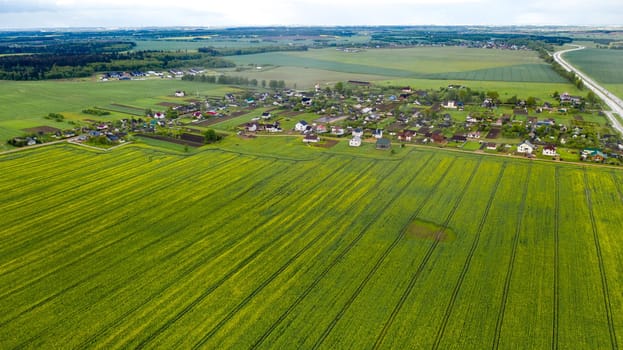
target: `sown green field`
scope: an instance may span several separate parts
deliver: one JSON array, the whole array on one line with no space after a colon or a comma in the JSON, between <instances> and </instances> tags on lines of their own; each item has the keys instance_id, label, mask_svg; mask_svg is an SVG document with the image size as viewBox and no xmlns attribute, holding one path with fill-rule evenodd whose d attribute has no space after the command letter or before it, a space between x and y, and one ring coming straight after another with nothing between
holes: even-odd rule
<instances>
[{"instance_id":1,"label":"sown green field","mask_svg":"<svg viewBox=\"0 0 623 350\"><path fill-rule=\"evenodd\" d=\"M332 49L311 50L304 52L276 52L253 55L227 57L240 65L266 65L283 66L341 72L345 73L384 76L388 79L397 78L448 80L504 81L515 82L529 82L533 83L546 82L562 83L566 81L556 73L532 51L519 51L476 49L452 47L425 47L421 48L397 49L371 49L354 53L348 53Z\"/></svg>"},{"instance_id":2,"label":"sown green field","mask_svg":"<svg viewBox=\"0 0 623 350\"><path fill-rule=\"evenodd\" d=\"M620 268L623 245L619 230L622 225L623 172L611 169L575 166L407 147L394 154L370 149L366 155L304 146L298 137L226 141L218 148L203 148L189 155L133 144L104 154L65 144L1 155L0 210L4 221L0 233L0 343L3 348L182 348L231 349L352 348L515 349L520 348L607 349L623 344L623 272Z\"/></svg>"},{"instance_id":3,"label":"sown green field","mask_svg":"<svg viewBox=\"0 0 623 350\"><path fill-rule=\"evenodd\" d=\"M590 76L592 78L603 85L609 90L618 96L623 98L623 50L591 49L583 49L585 50L573 51L565 54L565 58L573 65Z\"/></svg>"}]
</instances>

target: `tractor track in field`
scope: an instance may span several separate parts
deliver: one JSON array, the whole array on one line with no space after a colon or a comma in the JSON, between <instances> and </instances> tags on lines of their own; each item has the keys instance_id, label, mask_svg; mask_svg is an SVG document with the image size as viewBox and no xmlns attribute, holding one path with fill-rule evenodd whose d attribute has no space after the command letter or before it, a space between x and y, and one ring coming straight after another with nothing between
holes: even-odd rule
<instances>
[{"instance_id":1,"label":"tractor track in field","mask_svg":"<svg viewBox=\"0 0 623 350\"><path fill-rule=\"evenodd\" d=\"M450 222L459 206L461 204L465 194L470 186L482 162L482 157L472 171L467 181L463 187L452 208L437 234L437 239L433 242L411 278L407 287L404 291L389 317L385 323L382 330L377 337L373 349L379 349L382 345L387 333L392 326L397 316L402 309L406 301L411 294L415 285L433 253L441 240L438 238L448 227ZM408 224L402 230L406 231Z\"/></svg>"},{"instance_id":2,"label":"tractor track in field","mask_svg":"<svg viewBox=\"0 0 623 350\"><path fill-rule=\"evenodd\" d=\"M119 265L131 257L130 255L126 256L126 257L116 261L109 265L104 267L99 271L86 277L81 279L75 283L37 302L10 319L4 321L0 323L0 327L39 307L47 303L68 291L73 289L87 281L99 276L111 267ZM152 241L139 248L136 252L139 252L150 247L151 246L160 242L166 238L166 235L154 241ZM117 243L132 235L132 232L126 236L124 236L102 247L97 249L96 253ZM1 299L20 290L22 290L41 279L37 279L26 285L24 285L18 288L19 290L15 290L0 296ZM56 268L53 272L55 272L63 268L74 265L83 259L77 259L71 263ZM251 190L254 186L251 186L237 195L234 199L242 196ZM212 194L207 194L201 197L207 198ZM45 278L48 274L41 276L41 278ZM177 202L185 200L181 199ZM266 167L270 166L269 163ZM268 180L269 178L264 179Z\"/></svg>"},{"instance_id":3,"label":"tractor track in field","mask_svg":"<svg viewBox=\"0 0 623 350\"><path fill-rule=\"evenodd\" d=\"M193 345L192 349L198 349L221 329L224 324L225 324L230 320L258 294L269 284L274 280L295 261L323 238L323 235L318 235L308 243L294 255L289 259L278 269L266 279L239 303L224 317L203 336L197 343ZM357 182L353 183L352 187L357 187L364 179L362 176ZM371 163L362 173L367 172L376 163ZM314 227L312 225L306 230L310 230ZM339 221L341 218L337 218Z\"/></svg>"},{"instance_id":4,"label":"tractor track in field","mask_svg":"<svg viewBox=\"0 0 623 350\"><path fill-rule=\"evenodd\" d=\"M276 242L287 235L287 230L284 230L284 233L274 238L257 249L249 256L244 259L215 283L209 287L174 316L169 319L154 332L150 334L138 344L136 348L140 349L145 347L154 339L162 333L186 314L193 309L206 298L215 290L223 284L232 276L247 265L263 252ZM313 186L308 189L305 193L312 193L323 183L329 178L337 174L350 163L343 163L340 168L335 170L323 179L319 181ZM343 186L347 180L338 182L343 190L347 190L347 186Z\"/></svg>"},{"instance_id":5,"label":"tractor track in field","mask_svg":"<svg viewBox=\"0 0 623 350\"><path fill-rule=\"evenodd\" d=\"M596 221L594 216L594 212L591 193L589 185L587 169L584 167L584 189L586 200L588 207L591 224L595 247L597 255L602 286L602 290L608 325L610 338L612 349L618 349L618 346L616 336L609 290L601 248L601 246L598 235L598 231Z\"/></svg>"},{"instance_id":6,"label":"tractor track in field","mask_svg":"<svg viewBox=\"0 0 623 350\"><path fill-rule=\"evenodd\" d=\"M90 344L94 343L96 339L110 330L116 327L130 315L150 302L154 297L146 300L140 304L127 311L106 327L100 330L81 343L79 348L83 348ZM240 240L231 241L229 244L222 246L217 250L208 255L203 252L199 253L203 258L191 265L190 269L186 269L180 276L185 276L191 273L211 259L219 256L242 241ZM269 221L270 217L265 220L259 221L239 236L245 237L250 233L254 232ZM162 259L166 261L196 244L201 240L191 242L178 250L169 254ZM160 295L177 283L179 279L175 279L160 288L154 295ZM294 177L286 183L280 185L278 193L282 193L288 187L301 179L298 177ZM281 196L278 200L269 203L272 207L289 198L287 196ZM238 214L232 213L231 217ZM269 180L269 177L263 181Z\"/></svg>"},{"instance_id":7,"label":"tractor track in field","mask_svg":"<svg viewBox=\"0 0 623 350\"><path fill-rule=\"evenodd\" d=\"M473 256L479 244L481 234L489 214L490 209L492 205L500 183L503 177L507 164L508 163L504 162L494 185L483 214L479 223L474 240L466 258L463 268L460 274L443 317L442 321L437 333L435 341L433 344L433 349L438 350L442 340L453 309L464 280L469 270Z\"/></svg>"},{"instance_id":8,"label":"tractor track in field","mask_svg":"<svg viewBox=\"0 0 623 350\"><path fill-rule=\"evenodd\" d=\"M559 346L558 338L559 340L559 287L560 283L559 274L559 242L560 198L560 171L559 167L555 167L555 202L554 219L555 223L554 232L554 278L553 282L554 294L552 329L552 345L551 343L552 350L557 350Z\"/></svg>"},{"instance_id":9,"label":"tractor track in field","mask_svg":"<svg viewBox=\"0 0 623 350\"><path fill-rule=\"evenodd\" d=\"M361 230L357 236L350 242L340 254L336 256L314 280L280 316L254 343L250 348L254 349L258 348L287 317L311 292L320 282L350 251L364 236L367 231L397 198L402 194L403 190L409 187L417 177L413 176L390 200L375 214L373 219L368 222ZM430 155L426 161L419 167L416 173L418 173L427 166L434 156ZM400 164L397 165L394 169L398 167Z\"/></svg>"},{"instance_id":10,"label":"tractor track in field","mask_svg":"<svg viewBox=\"0 0 623 350\"><path fill-rule=\"evenodd\" d=\"M532 162L528 167L528 172L525 177L520 205L518 209L518 219L512 245L511 255L508 266L504 285L500 307L498 313L492 348L496 350L498 349L501 336L501 332L510 288L519 239L520 234L523 221L524 211L527 198L529 184L532 171Z\"/></svg>"},{"instance_id":11,"label":"tractor track in field","mask_svg":"<svg viewBox=\"0 0 623 350\"><path fill-rule=\"evenodd\" d=\"M377 260L369 272L360 283L351 296L342 307L332 321L325 329L319 338L312 347L313 350L318 349L335 326L359 295L368 282L380 267L388 256L403 238L405 234L404 228L397 236L395 240L388 247ZM417 217L426 204L431 198L435 191L446 177L455 162L457 158L453 158L451 163L433 186L422 202L411 216L407 222L410 223Z\"/></svg>"},{"instance_id":12,"label":"tractor track in field","mask_svg":"<svg viewBox=\"0 0 623 350\"><path fill-rule=\"evenodd\" d=\"M72 199L80 199L90 195L93 193L92 186L93 188L93 183L86 182L78 187L84 188L80 195L77 193L73 195ZM27 221L32 218L41 218L47 209L42 209L29 213L28 215L12 221L11 223L16 222L22 222ZM175 161L158 168L158 173L165 173L171 169L179 166L178 161ZM121 179L127 175L123 174L118 177L120 178L113 177L109 177L109 180L101 184L100 183L96 184L101 187L111 182L112 183ZM205 170L207 170L235 161L237 158L232 158L212 165ZM121 197L114 197L108 201L118 201ZM58 191L54 194L62 194L68 190ZM169 180L168 184L170 187L171 179L161 179L165 182ZM47 197L49 198L51 194L46 193L43 198ZM233 163L227 166L229 167L233 167L237 164ZM134 192L129 192L124 194L126 196ZM71 191L75 191L77 189L72 187ZM250 158L247 162L253 161ZM138 192L140 188L135 190ZM137 180L135 181L139 182L141 181Z\"/></svg>"},{"instance_id":13,"label":"tractor track in field","mask_svg":"<svg viewBox=\"0 0 623 350\"><path fill-rule=\"evenodd\" d=\"M6 269L1 274L0 272L0 277L17 270L25 267L38 260L33 261L25 265L21 265L18 267L11 269ZM154 187L155 192L170 186L166 179L162 180L162 184L157 187ZM77 262L81 260L85 256L91 255L92 252L96 252L102 249L99 245L98 248L90 252L83 254L80 258L73 260L73 263ZM58 266L54 269L49 271L50 274L55 272L60 269L71 265L72 263L70 262L61 266ZM143 199L153 194L153 190L152 192L139 196L133 200L135 201ZM135 190L137 191L127 193L125 196L131 198L130 196L141 191ZM104 206L112 208L108 212L116 211L116 207L112 206ZM39 250L30 252L30 255L38 255ZM6 296L12 292L0 294L0 299ZM128 236L126 236L109 243L113 244ZM44 239L48 237L46 236L42 237L36 237L36 239ZM52 235L56 230L49 230L53 233L48 234L48 236ZM111 199L113 201L119 199L119 196ZM117 222L117 223L111 226L119 225L121 223ZM219 190L215 190L210 193L214 193ZM48 256L53 252L48 252ZM43 247L39 249L46 249ZM6 266L6 263L3 265ZM99 203L100 205L103 203Z\"/></svg>"}]
</instances>

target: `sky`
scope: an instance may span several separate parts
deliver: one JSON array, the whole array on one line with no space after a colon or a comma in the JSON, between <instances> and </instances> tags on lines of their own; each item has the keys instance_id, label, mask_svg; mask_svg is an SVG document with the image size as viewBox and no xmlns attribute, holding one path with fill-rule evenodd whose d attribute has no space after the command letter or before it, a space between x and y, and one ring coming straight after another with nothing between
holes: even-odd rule
<instances>
[{"instance_id":1,"label":"sky","mask_svg":"<svg viewBox=\"0 0 623 350\"><path fill-rule=\"evenodd\" d=\"M619 0L520 0L340 0L133 0L0 0L0 29L39 28L96 27L114 28L119 27L184 26L217 27L287 25L320 26L343 25L595 25L599 26L614 25L623 25L623 2Z\"/></svg>"}]
</instances>

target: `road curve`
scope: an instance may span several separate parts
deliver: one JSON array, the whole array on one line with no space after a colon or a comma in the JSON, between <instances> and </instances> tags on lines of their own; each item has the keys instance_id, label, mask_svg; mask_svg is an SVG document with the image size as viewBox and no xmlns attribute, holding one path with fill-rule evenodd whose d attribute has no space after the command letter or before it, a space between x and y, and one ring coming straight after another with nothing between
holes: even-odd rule
<instances>
[{"instance_id":1,"label":"road curve","mask_svg":"<svg viewBox=\"0 0 623 350\"><path fill-rule=\"evenodd\" d=\"M554 60L562 66L566 70L570 72L574 72L582 81L584 85L595 93L598 97L602 99L611 110L612 111L604 111L614 129L616 129L623 136L623 126L619 120L614 114L615 113L622 117L623 117L623 101L603 87L598 84L586 75L563 59L562 55L568 52L586 49L583 46L573 45L577 47L571 49L563 50L555 52L553 55Z\"/></svg>"}]
</instances>

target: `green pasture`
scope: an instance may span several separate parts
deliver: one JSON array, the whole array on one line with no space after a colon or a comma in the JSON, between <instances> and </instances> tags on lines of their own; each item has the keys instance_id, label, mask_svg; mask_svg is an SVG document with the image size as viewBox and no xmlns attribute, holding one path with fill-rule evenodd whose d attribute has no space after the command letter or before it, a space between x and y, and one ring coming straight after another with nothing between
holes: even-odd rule
<instances>
[{"instance_id":1,"label":"green pasture","mask_svg":"<svg viewBox=\"0 0 623 350\"><path fill-rule=\"evenodd\" d=\"M623 183L621 170L487 156L417 147L396 148L396 152L350 148L344 140L332 148L305 146L299 136L244 139L232 135L223 142L186 153L139 142L108 152L97 152L73 145L63 144L1 155L0 202L4 228L0 232L0 340L3 348L149 348L262 349L429 348L438 349L527 348L594 349L615 348L623 342L623 294L623 273L620 268Z\"/></svg>"},{"instance_id":2,"label":"green pasture","mask_svg":"<svg viewBox=\"0 0 623 350\"><path fill-rule=\"evenodd\" d=\"M161 102L184 102L184 99L174 97L175 90L185 90L188 95L185 99L191 99L196 93L200 96L216 96L220 97L236 88L226 86L175 80L157 80L97 82L92 80L50 81L25 82L13 81L3 81L0 85L0 102L5 108L0 109L0 139L5 140L23 133L22 129L44 125L62 128L70 126L65 123L58 123L43 118L51 112L64 114L67 120L100 119L111 119L128 117L128 115L117 113L103 117L96 117L80 112L84 109L96 107L110 108L118 110L123 107L113 107L112 104L128 105L142 110L149 108L156 110L165 110L166 108L157 104Z\"/></svg>"},{"instance_id":3,"label":"green pasture","mask_svg":"<svg viewBox=\"0 0 623 350\"><path fill-rule=\"evenodd\" d=\"M310 50L305 52L274 52L261 54L227 57L239 65L280 66L322 70L356 74L376 75L397 78L446 79L533 82L554 82L561 83L565 81L558 75L532 51L493 50L450 47L394 49L370 49L358 52L345 52L333 49Z\"/></svg>"},{"instance_id":4,"label":"green pasture","mask_svg":"<svg viewBox=\"0 0 623 350\"><path fill-rule=\"evenodd\" d=\"M623 50L593 49L587 49L569 52L563 56L570 63L588 75L599 83L608 84L623 84Z\"/></svg>"}]
</instances>

